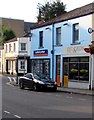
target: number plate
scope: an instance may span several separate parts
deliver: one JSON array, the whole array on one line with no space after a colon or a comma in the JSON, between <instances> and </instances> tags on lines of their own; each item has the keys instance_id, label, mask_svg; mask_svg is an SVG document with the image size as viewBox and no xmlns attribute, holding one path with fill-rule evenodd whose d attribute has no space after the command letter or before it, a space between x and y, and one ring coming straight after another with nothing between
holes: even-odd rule
<instances>
[{"instance_id":1,"label":"number plate","mask_svg":"<svg viewBox=\"0 0 94 120\"><path fill-rule=\"evenodd\" d=\"M52 89L53 85L47 85L47 87L51 87Z\"/></svg>"}]
</instances>

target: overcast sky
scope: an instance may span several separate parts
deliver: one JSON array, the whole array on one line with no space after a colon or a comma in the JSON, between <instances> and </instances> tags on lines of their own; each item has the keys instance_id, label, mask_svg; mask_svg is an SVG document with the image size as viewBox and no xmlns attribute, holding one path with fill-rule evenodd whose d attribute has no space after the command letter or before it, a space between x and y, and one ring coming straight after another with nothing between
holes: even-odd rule
<instances>
[{"instance_id":1,"label":"overcast sky","mask_svg":"<svg viewBox=\"0 0 94 120\"><path fill-rule=\"evenodd\" d=\"M37 21L36 17L38 13L37 12L38 9L37 8L38 3L44 4L48 1L50 1L50 2L54 0L0 0L0 17L4 17L8 18L19 19L29 22L35 22ZM69 11L82 6L90 3L94 1L94 0L61 0L65 5L66 3L66 10Z\"/></svg>"}]
</instances>

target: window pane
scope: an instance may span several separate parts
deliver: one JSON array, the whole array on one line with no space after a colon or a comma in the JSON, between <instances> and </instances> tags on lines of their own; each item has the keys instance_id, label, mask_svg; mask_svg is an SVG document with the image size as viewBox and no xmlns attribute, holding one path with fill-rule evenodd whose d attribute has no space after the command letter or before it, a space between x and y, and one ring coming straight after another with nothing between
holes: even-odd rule
<instances>
[{"instance_id":1,"label":"window pane","mask_svg":"<svg viewBox=\"0 0 94 120\"><path fill-rule=\"evenodd\" d=\"M26 43L21 43L21 50L26 50Z\"/></svg>"},{"instance_id":2,"label":"window pane","mask_svg":"<svg viewBox=\"0 0 94 120\"><path fill-rule=\"evenodd\" d=\"M78 80L78 63L70 63L69 66L69 79Z\"/></svg>"},{"instance_id":3,"label":"window pane","mask_svg":"<svg viewBox=\"0 0 94 120\"><path fill-rule=\"evenodd\" d=\"M74 24L73 27L73 43L77 43L79 39L79 24L77 23L78 24Z\"/></svg>"},{"instance_id":4,"label":"window pane","mask_svg":"<svg viewBox=\"0 0 94 120\"><path fill-rule=\"evenodd\" d=\"M80 69L79 74L80 72L79 76L79 80L89 81L89 64L87 63L80 63Z\"/></svg>"},{"instance_id":5,"label":"window pane","mask_svg":"<svg viewBox=\"0 0 94 120\"><path fill-rule=\"evenodd\" d=\"M81 57L80 60L80 62L89 62L89 58L87 57Z\"/></svg>"},{"instance_id":6,"label":"window pane","mask_svg":"<svg viewBox=\"0 0 94 120\"><path fill-rule=\"evenodd\" d=\"M25 69L25 61L23 60L24 61L20 61L20 69Z\"/></svg>"},{"instance_id":7,"label":"window pane","mask_svg":"<svg viewBox=\"0 0 94 120\"><path fill-rule=\"evenodd\" d=\"M56 45L61 45L61 27L60 27L56 29L56 36L57 34L56 39L57 37L56 41Z\"/></svg>"},{"instance_id":8,"label":"window pane","mask_svg":"<svg viewBox=\"0 0 94 120\"><path fill-rule=\"evenodd\" d=\"M68 75L68 62L64 62L64 75Z\"/></svg>"},{"instance_id":9,"label":"window pane","mask_svg":"<svg viewBox=\"0 0 94 120\"><path fill-rule=\"evenodd\" d=\"M39 36L39 47L43 47L43 31L40 31Z\"/></svg>"},{"instance_id":10,"label":"window pane","mask_svg":"<svg viewBox=\"0 0 94 120\"><path fill-rule=\"evenodd\" d=\"M64 62L68 62L69 58L64 58Z\"/></svg>"},{"instance_id":11,"label":"window pane","mask_svg":"<svg viewBox=\"0 0 94 120\"><path fill-rule=\"evenodd\" d=\"M77 58L70 58L70 62L78 62L80 60Z\"/></svg>"}]
</instances>

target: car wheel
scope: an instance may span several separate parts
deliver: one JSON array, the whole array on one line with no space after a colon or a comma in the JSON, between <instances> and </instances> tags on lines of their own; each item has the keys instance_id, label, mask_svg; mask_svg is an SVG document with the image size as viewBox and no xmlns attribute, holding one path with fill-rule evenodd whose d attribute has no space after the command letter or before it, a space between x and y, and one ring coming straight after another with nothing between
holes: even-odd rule
<instances>
[{"instance_id":1,"label":"car wheel","mask_svg":"<svg viewBox=\"0 0 94 120\"><path fill-rule=\"evenodd\" d=\"M22 82L20 82L19 87L20 85L20 89L24 89L24 86Z\"/></svg>"},{"instance_id":2,"label":"car wheel","mask_svg":"<svg viewBox=\"0 0 94 120\"><path fill-rule=\"evenodd\" d=\"M37 85L35 83L33 86L33 90L36 91L37 91Z\"/></svg>"},{"instance_id":3,"label":"car wheel","mask_svg":"<svg viewBox=\"0 0 94 120\"><path fill-rule=\"evenodd\" d=\"M34 84L33 89L35 91L39 91L39 89L38 84Z\"/></svg>"}]
</instances>

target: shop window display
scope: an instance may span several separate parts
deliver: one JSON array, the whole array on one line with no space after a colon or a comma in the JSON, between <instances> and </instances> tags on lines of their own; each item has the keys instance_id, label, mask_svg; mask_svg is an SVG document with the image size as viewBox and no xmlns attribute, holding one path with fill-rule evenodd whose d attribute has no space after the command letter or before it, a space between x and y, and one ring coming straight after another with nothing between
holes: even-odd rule
<instances>
[{"instance_id":1,"label":"shop window display","mask_svg":"<svg viewBox=\"0 0 94 120\"><path fill-rule=\"evenodd\" d=\"M66 58L68 59L64 58L64 68L66 63L67 63L67 68L63 71L66 72L70 81L72 80L79 81L89 81L89 58L87 57L79 57L75 58ZM65 71L66 70L68 71Z\"/></svg>"}]
</instances>

